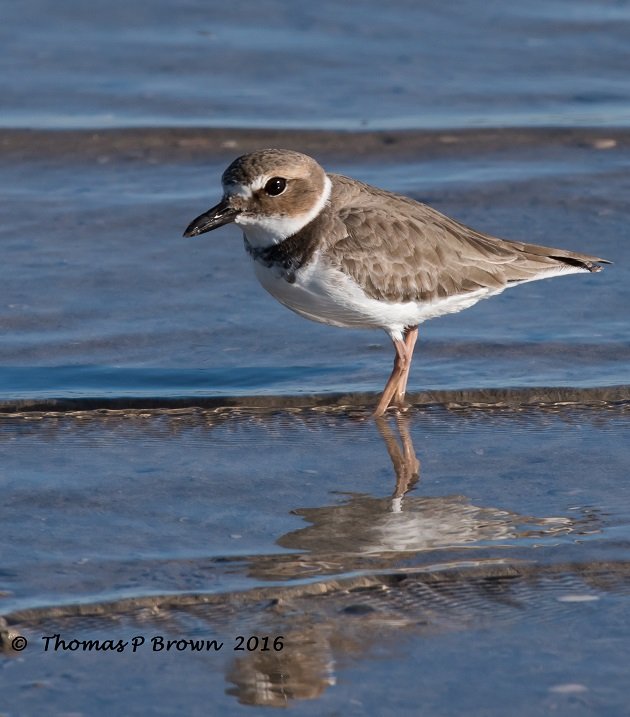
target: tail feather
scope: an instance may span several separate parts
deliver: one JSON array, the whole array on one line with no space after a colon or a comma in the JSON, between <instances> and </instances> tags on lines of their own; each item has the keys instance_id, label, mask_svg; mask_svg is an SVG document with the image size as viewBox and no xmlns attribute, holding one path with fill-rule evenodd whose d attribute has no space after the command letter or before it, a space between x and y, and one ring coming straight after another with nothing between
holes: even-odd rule
<instances>
[{"instance_id":1,"label":"tail feather","mask_svg":"<svg viewBox=\"0 0 630 717\"><path fill-rule=\"evenodd\" d=\"M592 257L584 255L573 255L562 255L558 256L550 255L550 258L554 259L564 264L578 268L586 269L590 272L595 273L600 272L604 267L600 264L612 264L612 262L608 260L596 257Z\"/></svg>"},{"instance_id":2,"label":"tail feather","mask_svg":"<svg viewBox=\"0 0 630 717\"><path fill-rule=\"evenodd\" d=\"M593 273L600 272L603 268L602 264L612 264L609 260L594 256L555 248L512 241L508 242L520 257L520 261L515 262L514 269L518 266L530 269L539 268L543 275L550 271L555 273L554 269L562 271L563 267L568 271L587 271Z\"/></svg>"}]
</instances>

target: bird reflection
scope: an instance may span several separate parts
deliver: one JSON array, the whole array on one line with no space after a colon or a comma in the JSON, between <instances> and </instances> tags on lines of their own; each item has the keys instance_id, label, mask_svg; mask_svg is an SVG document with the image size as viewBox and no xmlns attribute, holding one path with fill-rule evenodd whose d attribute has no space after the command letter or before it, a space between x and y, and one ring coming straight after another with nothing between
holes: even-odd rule
<instances>
[{"instance_id":1,"label":"bird reflection","mask_svg":"<svg viewBox=\"0 0 630 717\"><path fill-rule=\"evenodd\" d=\"M335 663L330 631L326 626L318 625L299 617L292 626L283 636L288 647L281 652L253 653L234 660L226 675L227 680L233 684L225 692L236 697L241 704L285 707L295 700L311 700L319 698L327 688L335 684L334 671Z\"/></svg>"},{"instance_id":2,"label":"bird reflection","mask_svg":"<svg viewBox=\"0 0 630 717\"><path fill-rule=\"evenodd\" d=\"M313 508L303 508L295 510L310 525L280 537L277 542L283 547L301 552L301 557L287 556L288 564L276 560L271 564L255 566L257 577L272 568L275 578L292 571L289 563L301 560L301 575L340 568L357 569L359 556L378 556L383 564L391 564L401 553L473 546L482 541L512 541L567 532L571 530L574 521L564 516L542 518L527 516L499 508L474 505L467 496L459 495L425 496L409 494L419 481L420 465L411 436L409 414L399 414L389 421L380 418L376 423L391 461L395 482L391 497L383 498L351 492L343 503Z\"/></svg>"},{"instance_id":3,"label":"bird reflection","mask_svg":"<svg viewBox=\"0 0 630 717\"><path fill-rule=\"evenodd\" d=\"M494 507L479 507L462 495L431 496L409 495L419 482L420 465L411 436L409 414L399 414L389 419L381 418L375 422L390 459L395 481L393 491L386 498L347 493L344 503L293 511L309 525L280 537L276 543L293 551L289 554L251 557L248 574L260 581L287 581L287 589L275 604L267 607L266 624L280 622L288 649L282 652L245 655L233 661L226 676L231 684L227 691L243 704L282 706L294 700L316 699L335 682L338 659L367 654L380 637L418 627L419 621L409 614L410 607L422 611L422 605L449 605L454 587L450 582L443 595L435 584L424 587L421 580L396 610L380 602L393 591L361 588L356 592L341 589L337 581L341 574L363 575L378 583L378 575L398 575L400 570L408 570L412 558L419 565L433 560L432 551L440 550L440 560L456 565L462 560L462 549L466 549L465 562L472 560L470 550L479 549L474 563L482 565L488 544L508 545L535 538L537 542L586 528L589 517L533 517ZM464 579L462 598L452 601L466 614L467 600L510 602L502 587L489 596L483 591L496 583L481 581L478 595ZM299 598L293 597L290 586L298 579L315 578L319 600L311 600L306 611Z\"/></svg>"}]
</instances>

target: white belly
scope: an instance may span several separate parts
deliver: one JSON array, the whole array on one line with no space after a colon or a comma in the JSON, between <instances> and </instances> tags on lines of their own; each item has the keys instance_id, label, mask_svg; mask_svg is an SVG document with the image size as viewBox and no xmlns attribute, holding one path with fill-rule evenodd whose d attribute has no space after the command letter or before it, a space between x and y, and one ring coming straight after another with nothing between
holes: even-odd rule
<instances>
[{"instance_id":1,"label":"white belly","mask_svg":"<svg viewBox=\"0 0 630 717\"><path fill-rule=\"evenodd\" d=\"M254 260L255 273L262 286L282 304L304 317L319 322L341 327L370 328L382 328L394 338L400 338L406 327L416 326L424 321L448 313L456 312L473 305L479 300L497 292L484 289L464 295L451 297L431 302L393 302L381 301L368 297L350 277L330 265L317 254L308 265L295 273L295 282L290 284L276 267L269 268Z\"/></svg>"}]
</instances>

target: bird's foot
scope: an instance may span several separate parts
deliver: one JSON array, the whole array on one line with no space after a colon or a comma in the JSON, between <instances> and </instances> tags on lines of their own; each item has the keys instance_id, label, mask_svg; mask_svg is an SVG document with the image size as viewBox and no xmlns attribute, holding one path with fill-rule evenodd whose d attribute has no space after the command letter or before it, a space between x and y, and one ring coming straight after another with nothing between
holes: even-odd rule
<instances>
[{"instance_id":1,"label":"bird's foot","mask_svg":"<svg viewBox=\"0 0 630 717\"><path fill-rule=\"evenodd\" d=\"M386 415L394 415L405 414L411 409L411 405L403 401L402 403L393 402L385 408L379 407L372 414L374 418L380 418Z\"/></svg>"}]
</instances>

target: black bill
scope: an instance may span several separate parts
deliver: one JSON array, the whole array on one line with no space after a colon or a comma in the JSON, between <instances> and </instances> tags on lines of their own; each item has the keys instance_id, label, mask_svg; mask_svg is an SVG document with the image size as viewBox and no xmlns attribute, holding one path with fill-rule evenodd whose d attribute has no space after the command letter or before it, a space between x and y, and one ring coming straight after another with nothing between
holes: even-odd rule
<instances>
[{"instance_id":1,"label":"black bill","mask_svg":"<svg viewBox=\"0 0 630 717\"><path fill-rule=\"evenodd\" d=\"M219 204L199 216L192 221L184 232L183 236L187 238L197 236L217 228L233 221L240 211L231 207L228 200L224 198Z\"/></svg>"}]
</instances>

